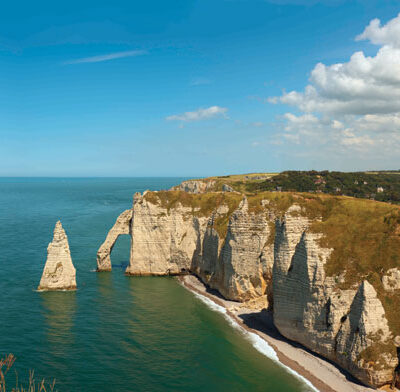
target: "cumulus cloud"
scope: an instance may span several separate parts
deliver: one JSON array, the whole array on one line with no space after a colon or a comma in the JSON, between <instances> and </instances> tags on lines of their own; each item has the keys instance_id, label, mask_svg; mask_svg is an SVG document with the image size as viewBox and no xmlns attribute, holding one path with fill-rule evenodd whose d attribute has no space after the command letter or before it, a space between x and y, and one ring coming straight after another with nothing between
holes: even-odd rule
<instances>
[{"instance_id":1,"label":"cumulus cloud","mask_svg":"<svg viewBox=\"0 0 400 392\"><path fill-rule=\"evenodd\" d=\"M386 25L382 26L380 19L373 19L365 29L364 32L357 36L355 40L370 40L373 44L382 45L391 45L389 46L400 48L400 12L397 17L389 21Z\"/></svg>"},{"instance_id":2,"label":"cumulus cloud","mask_svg":"<svg viewBox=\"0 0 400 392\"><path fill-rule=\"evenodd\" d=\"M283 116L282 136L287 140L296 143L304 143L308 140L315 144L331 143L339 147L368 150L397 152L400 144L400 14L384 25L377 19L372 20L362 33L355 40L368 40L380 46L375 56L367 56L361 51L355 52L347 62L330 65L318 63L311 72L309 83L303 91L294 91L284 92L281 96L268 98L270 104L285 104L294 107L303 114L299 115L288 113Z\"/></svg>"},{"instance_id":3,"label":"cumulus cloud","mask_svg":"<svg viewBox=\"0 0 400 392\"><path fill-rule=\"evenodd\" d=\"M279 102L298 107L302 112L319 112L335 114L348 114L359 115L368 114L391 113L400 111L400 49L383 46L374 57L367 57L361 52L354 53L348 62L335 64L328 66L321 63L317 64L311 73L310 82L303 92L292 91L284 94L280 97L273 97L270 102Z\"/></svg>"},{"instance_id":4,"label":"cumulus cloud","mask_svg":"<svg viewBox=\"0 0 400 392\"><path fill-rule=\"evenodd\" d=\"M181 114L168 116L166 119L168 121L175 121L188 122L199 121L216 117L227 117L227 113L228 109L223 107L216 106L212 106L208 108L200 108L194 111L190 112L186 112Z\"/></svg>"},{"instance_id":5,"label":"cumulus cloud","mask_svg":"<svg viewBox=\"0 0 400 392\"><path fill-rule=\"evenodd\" d=\"M65 65L75 64L88 63L95 63L107 61L115 59L137 56L147 54L147 52L143 50L133 50L129 51L126 51L111 53L103 55L94 56L82 58L77 59L64 62Z\"/></svg>"}]
</instances>

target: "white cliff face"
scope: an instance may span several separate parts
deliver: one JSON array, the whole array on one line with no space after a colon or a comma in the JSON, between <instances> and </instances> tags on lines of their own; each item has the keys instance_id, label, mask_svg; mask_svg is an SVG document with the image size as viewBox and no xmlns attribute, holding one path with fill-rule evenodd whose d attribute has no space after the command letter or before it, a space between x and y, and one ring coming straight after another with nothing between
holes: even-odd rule
<instances>
[{"instance_id":1,"label":"white cliff face","mask_svg":"<svg viewBox=\"0 0 400 392\"><path fill-rule=\"evenodd\" d=\"M277 232L275 240L275 257L273 277L274 322L280 332L288 338L296 341L336 362L366 384L376 387L391 382L398 360L394 354L393 345L383 307L373 287L365 280L358 288L346 290L339 289L335 279L325 276L324 266L332 250L321 248L318 242L321 234L309 232L308 228L310 221L300 216L293 216L290 209L282 221L277 223ZM369 348L371 350L379 344L381 353L369 361L362 358Z\"/></svg>"},{"instance_id":2,"label":"white cliff face","mask_svg":"<svg viewBox=\"0 0 400 392\"><path fill-rule=\"evenodd\" d=\"M220 291L225 298L241 301L247 301L261 296L265 294L271 278L271 271L273 262L272 255L272 241L269 245L268 242L271 230L265 213L249 213L248 201L245 197L237 209L230 217L226 236L221 250L218 256L214 255L214 273L210 281L210 285Z\"/></svg>"},{"instance_id":3,"label":"white cliff face","mask_svg":"<svg viewBox=\"0 0 400 392\"><path fill-rule=\"evenodd\" d=\"M120 235L130 234L130 230L133 211L129 209L120 214L115 223L108 233L106 239L99 249L97 253L97 271L111 271L112 266L111 263L110 255L115 243Z\"/></svg>"},{"instance_id":4,"label":"white cliff face","mask_svg":"<svg viewBox=\"0 0 400 392\"><path fill-rule=\"evenodd\" d=\"M188 181L184 181L178 186L173 188L190 193L195 193L195 194L207 192L213 188L215 184L215 181L211 180L210 181L192 180L186 180Z\"/></svg>"},{"instance_id":5,"label":"white cliff face","mask_svg":"<svg viewBox=\"0 0 400 392\"><path fill-rule=\"evenodd\" d=\"M367 281L363 281L359 287L351 305L349 313L342 320L342 324L336 337L336 360L344 367L349 369L358 378L367 384L377 386L389 383L393 376L393 370L397 365L398 361L396 357L389 352L385 346L394 343L387 322L382 304L378 298L375 289ZM364 351L375 347L379 351L371 364L371 358L363 358Z\"/></svg>"},{"instance_id":6,"label":"white cliff face","mask_svg":"<svg viewBox=\"0 0 400 392\"><path fill-rule=\"evenodd\" d=\"M100 255L102 259L107 258L118 233L131 233L132 239L130 264L125 273L132 275L169 275L193 272L212 288L216 289L227 299L257 304L260 308L269 305L273 310L274 324L283 335L334 361L363 382L374 387L390 383L398 361L393 341L383 307L374 288L365 280L354 286L342 290L344 275L327 278L324 267L334 249L323 248L320 244L322 235L309 229L314 221L308 218L300 205L291 205L281 219L268 200L262 200L262 206L251 209L245 197L233 212L224 201L212 211L202 216L200 211L176 202L172 208L166 208L155 192L151 197L135 195L132 213L124 212L117 221L115 230ZM398 268L388 271L382 279L383 288L392 293L398 289ZM225 197L235 197L238 203L237 195L224 193L214 193L215 200ZM219 226L221 222L228 223L224 231Z\"/></svg>"},{"instance_id":7,"label":"white cliff face","mask_svg":"<svg viewBox=\"0 0 400 392\"><path fill-rule=\"evenodd\" d=\"M271 228L264 213L255 214L248 212L248 204L245 198L239 208L228 218L229 207L224 204L220 205L208 216L196 216L191 207L184 207L180 204L172 209L168 210L160 205L150 202L144 197L136 197L133 208L133 217L131 224L132 241L130 263L125 273L132 275L171 275L189 272L195 272L210 286L219 290L226 298L241 301L257 298L265 294L272 275L273 253L272 241L268 244ZM222 218L229 219L226 238L221 238L214 227L215 221Z\"/></svg>"},{"instance_id":8,"label":"white cliff face","mask_svg":"<svg viewBox=\"0 0 400 392\"><path fill-rule=\"evenodd\" d=\"M39 285L38 290L76 290L76 271L72 262L67 236L59 220L56 224L54 231L53 240L48 246L47 251L47 259Z\"/></svg>"},{"instance_id":9,"label":"white cliff face","mask_svg":"<svg viewBox=\"0 0 400 392\"><path fill-rule=\"evenodd\" d=\"M207 218L193 216L191 208L179 206L169 211L165 208L147 201L144 197L137 197L134 202L131 228L132 240L130 264L125 273L131 275L172 275L191 270L191 266L199 250L200 242L206 228Z\"/></svg>"}]
</instances>

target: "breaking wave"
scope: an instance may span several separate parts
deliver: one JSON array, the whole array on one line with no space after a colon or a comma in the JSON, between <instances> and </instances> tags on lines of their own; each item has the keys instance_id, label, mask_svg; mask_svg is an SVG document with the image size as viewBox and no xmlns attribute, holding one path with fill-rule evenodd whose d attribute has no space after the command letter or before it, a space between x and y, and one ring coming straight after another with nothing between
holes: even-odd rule
<instances>
[{"instance_id":1,"label":"breaking wave","mask_svg":"<svg viewBox=\"0 0 400 392\"><path fill-rule=\"evenodd\" d=\"M204 303L212 310L217 312L222 313L232 327L240 331L251 343L255 349L284 368L287 372L291 374L300 380L307 385L308 389L316 392L320 392L311 382L291 368L283 364L279 359L274 349L263 339L255 333L249 331L244 328L237 323L227 312L226 308L216 303L207 297L200 294L196 292L192 291L192 293Z\"/></svg>"}]
</instances>

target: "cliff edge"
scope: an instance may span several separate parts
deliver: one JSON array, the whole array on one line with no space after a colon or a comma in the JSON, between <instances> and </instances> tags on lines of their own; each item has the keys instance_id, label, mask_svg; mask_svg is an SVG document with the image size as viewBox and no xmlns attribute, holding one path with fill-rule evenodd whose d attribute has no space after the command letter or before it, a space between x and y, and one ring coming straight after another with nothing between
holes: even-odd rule
<instances>
[{"instance_id":1,"label":"cliff edge","mask_svg":"<svg viewBox=\"0 0 400 392\"><path fill-rule=\"evenodd\" d=\"M185 186L186 190L176 189L135 195L132 209L121 214L98 254L98 270L105 259L110 267L110 252L119 234L130 233L132 238L130 261L126 275L173 275L194 273L212 288L216 289L227 299L250 303L259 308L269 308L273 314L274 322L281 334L334 361L367 385L375 387L393 383L396 377L399 361L398 354L400 343L400 321L397 313L400 305L400 286L398 282L400 267L400 207L382 203L336 196L281 192L265 192L247 195L236 192L199 192L200 187Z\"/></svg>"}]
</instances>

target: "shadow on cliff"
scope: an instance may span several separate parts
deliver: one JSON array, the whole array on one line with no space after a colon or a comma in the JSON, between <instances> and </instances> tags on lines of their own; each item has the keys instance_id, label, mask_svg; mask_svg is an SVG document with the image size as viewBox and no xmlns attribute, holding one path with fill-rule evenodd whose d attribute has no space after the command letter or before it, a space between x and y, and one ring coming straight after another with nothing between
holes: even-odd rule
<instances>
[{"instance_id":1,"label":"shadow on cliff","mask_svg":"<svg viewBox=\"0 0 400 392\"><path fill-rule=\"evenodd\" d=\"M348 381L361 386L366 386L345 370L332 361L316 353L297 342L288 339L281 334L273 323L273 316L272 311L264 309L260 312L249 313L238 315L238 316L243 322L246 327L247 327L265 334L279 341L285 342L293 347L300 349L324 361L329 363L342 373ZM210 293L217 295L214 290L210 290Z\"/></svg>"}]
</instances>

